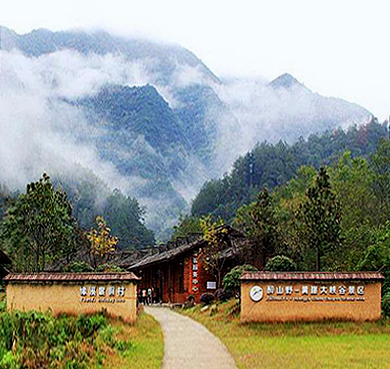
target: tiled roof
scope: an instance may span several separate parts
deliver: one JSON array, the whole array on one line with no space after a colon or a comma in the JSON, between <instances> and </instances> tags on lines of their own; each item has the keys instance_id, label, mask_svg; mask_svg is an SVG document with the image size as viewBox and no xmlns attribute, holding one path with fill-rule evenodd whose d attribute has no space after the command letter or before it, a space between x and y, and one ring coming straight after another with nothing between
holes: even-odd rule
<instances>
[{"instance_id":1,"label":"tiled roof","mask_svg":"<svg viewBox=\"0 0 390 369\"><path fill-rule=\"evenodd\" d=\"M124 273L47 273L25 274L9 274L3 279L7 282L72 282L95 281L133 281L141 279L131 272Z\"/></svg>"},{"instance_id":2,"label":"tiled roof","mask_svg":"<svg viewBox=\"0 0 390 369\"><path fill-rule=\"evenodd\" d=\"M155 254L146 257L140 260L132 265L127 269L132 270L141 267L171 260L181 254L185 252L201 246L205 241L201 240L193 243L183 245L170 250Z\"/></svg>"},{"instance_id":3,"label":"tiled roof","mask_svg":"<svg viewBox=\"0 0 390 369\"><path fill-rule=\"evenodd\" d=\"M205 244L206 241L202 237L193 242L186 243L172 249L154 254L147 256L136 262L128 267L129 270L135 270L139 268L155 264L172 260L178 256L184 253L200 247ZM225 229L228 231L227 234L230 237L241 238L245 238L243 234L227 225L224 225L216 228L217 231ZM231 257L233 252L233 248L227 248L222 254L221 256L226 257Z\"/></svg>"},{"instance_id":4,"label":"tiled roof","mask_svg":"<svg viewBox=\"0 0 390 369\"><path fill-rule=\"evenodd\" d=\"M356 273L338 272L332 273L334 272L245 272L240 278L240 280L383 280L384 278L382 274L375 272L360 272Z\"/></svg>"}]
</instances>

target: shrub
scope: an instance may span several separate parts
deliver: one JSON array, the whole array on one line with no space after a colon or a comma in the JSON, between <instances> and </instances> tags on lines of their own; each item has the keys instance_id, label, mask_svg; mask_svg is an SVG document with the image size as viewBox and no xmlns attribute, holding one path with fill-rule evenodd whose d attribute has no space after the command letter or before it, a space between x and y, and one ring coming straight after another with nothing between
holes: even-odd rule
<instances>
[{"instance_id":1,"label":"shrub","mask_svg":"<svg viewBox=\"0 0 390 369\"><path fill-rule=\"evenodd\" d=\"M206 305L207 305L211 304L214 300L214 295L211 293L206 293L208 292L204 293L200 296L200 302L201 302Z\"/></svg>"},{"instance_id":2,"label":"shrub","mask_svg":"<svg viewBox=\"0 0 390 369\"><path fill-rule=\"evenodd\" d=\"M111 271L112 273L119 272L123 272L124 270L118 266L113 264L101 264L103 265L99 265L96 270L98 272L110 273Z\"/></svg>"},{"instance_id":3,"label":"shrub","mask_svg":"<svg viewBox=\"0 0 390 369\"><path fill-rule=\"evenodd\" d=\"M224 289L227 293L236 294L239 292L240 288L240 281L239 279L243 273L243 272L248 271L252 271L254 272L258 270L253 266L248 264L243 264L245 265L240 265L235 267L223 277L223 285Z\"/></svg>"},{"instance_id":4,"label":"shrub","mask_svg":"<svg viewBox=\"0 0 390 369\"><path fill-rule=\"evenodd\" d=\"M5 298L3 299L2 300L0 296L0 314L2 311L6 311L6 300Z\"/></svg>"},{"instance_id":5,"label":"shrub","mask_svg":"<svg viewBox=\"0 0 390 369\"><path fill-rule=\"evenodd\" d=\"M217 301L219 301L223 302L227 301L231 298L235 296L234 295L231 291L227 291L221 288L222 289L218 289L214 294L215 297Z\"/></svg>"},{"instance_id":6,"label":"shrub","mask_svg":"<svg viewBox=\"0 0 390 369\"><path fill-rule=\"evenodd\" d=\"M94 271L91 265L83 261L80 262L76 261L69 264L64 268L64 272L71 272L75 273L88 272L92 272Z\"/></svg>"},{"instance_id":7,"label":"shrub","mask_svg":"<svg viewBox=\"0 0 390 369\"><path fill-rule=\"evenodd\" d=\"M87 338L96 335L99 330L106 327L107 323L106 318L101 314L97 314L99 315L94 315L90 317L83 315L78 316L77 320L76 321L76 326L78 330L82 335L83 338Z\"/></svg>"},{"instance_id":8,"label":"shrub","mask_svg":"<svg viewBox=\"0 0 390 369\"><path fill-rule=\"evenodd\" d=\"M12 353L12 351L8 351L0 360L0 368L3 369L20 369L19 358Z\"/></svg>"},{"instance_id":9,"label":"shrub","mask_svg":"<svg viewBox=\"0 0 390 369\"><path fill-rule=\"evenodd\" d=\"M390 317L390 292L387 292L382 298L382 310L384 315L388 317Z\"/></svg>"},{"instance_id":10,"label":"shrub","mask_svg":"<svg viewBox=\"0 0 390 369\"><path fill-rule=\"evenodd\" d=\"M282 255L278 255L274 257L269 259L265 267L266 272L267 271L277 272L288 271L292 271L292 272L297 270L297 267L294 261L286 256Z\"/></svg>"},{"instance_id":11,"label":"shrub","mask_svg":"<svg viewBox=\"0 0 390 369\"><path fill-rule=\"evenodd\" d=\"M107 319L102 314L89 316L82 315L76 318L63 315L56 318L47 313L38 313L33 311L28 313L20 312L0 312L0 368L7 368L11 369L22 368L36 369L41 368L88 368L93 360L101 361L104 350L99 349L107 346L116 347L117 339L113 335L113 331L107 323ZM123 343L118 343L120 348L125 347Z\"/></svg>"}]
</instances>

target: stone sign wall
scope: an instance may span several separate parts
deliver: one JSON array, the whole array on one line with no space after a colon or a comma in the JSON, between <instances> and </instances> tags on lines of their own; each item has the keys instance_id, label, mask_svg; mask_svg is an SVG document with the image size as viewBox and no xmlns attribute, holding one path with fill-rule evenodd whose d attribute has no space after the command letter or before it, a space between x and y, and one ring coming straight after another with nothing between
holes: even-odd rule
<instances>
[{"instance_id":1,"label":"stone sign wall","mask_svg":"<svg viewBox=\"0 0 390 369\"><path fill-rule=\"evenodd\" d=\"M245 273L241 278L241 318L242 322L253 321L267 321L271 322L282 321L317 320L330 319L351 320L362 321L379 319L381 314L381 287L383 276L378 273L274 273L260 272L258 273Z\"/></svg>"},{"instance_id":2,"label":"stone sign wall","mask_svg":"<svg viewBox=\"0 0 390 369\"><path fill-rule=\"evenodd\" d=\"M136 290L138 279L133 273L65 273L57 274L41 273L39 274L10 274L4 279L7 283L7 309L26 311L32 310L45 311L51 310L55 314L65 313L72 314L87 314L105 311L111 316L120 317L129 322L135 321L137 316L136 295Z\"/></svg>"}]
</instances>

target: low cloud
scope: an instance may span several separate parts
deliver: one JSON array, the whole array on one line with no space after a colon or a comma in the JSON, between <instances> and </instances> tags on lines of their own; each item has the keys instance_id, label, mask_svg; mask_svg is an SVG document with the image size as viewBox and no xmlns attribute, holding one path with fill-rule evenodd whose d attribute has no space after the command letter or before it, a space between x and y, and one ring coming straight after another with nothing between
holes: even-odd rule
<instances>
[{"instance_id":1,"label":"low cloud","mask_svg":"<svg viewBox=\"0 0 390 369\"><path fill-rule=\"evenodd\" d=\"M336 99L323 99L300 84L287 88L273 88L263 79L236 79L219 83L205 72L205 68L200 64L194 67L177 62L170 78L156 74L160 61L150 58L130 60L119 54L98 55L94 54L83 55L74 51L64 50L36 57L28 57L16 51L8 52L0 49L0 163L1 179L11 188L23 189L29 181L38 179L44 171L54 174L71 173L81 167L92 171L112 189L117 188L130 195L147 184L147 180L132 175L126 177L120 174L114 164L100 158L94 141L101 133L97 127L89 124L82 110L63 101L95 95L105 85L141 86L152 83L172 108L182 107L175 98L176 92L193 85L206 85L216 93L216 99L221 101L223 108L210 106L207 111L207 124L215 124L218 132L215 144L215 171L208 173L198 159L189 157L188 169L171 184L188 202L194 197L204 181L228 171L236 158L251 149L257 142L265 140L272 142L282 139L292 142L300 136L306 137L309 133L319 131L339 125L359 124L368 116L368 112ZM169 208L172 203L161 199L157 202L149 199L140 199L147 208L149 222L158 222L159 215L152 210L161 204Z\"/></svg>"},{"instance_id":2,"label":"low cloud","mask_svg":"<svg viewBox=\"0 0 390 369\"><path fill-rule=\"evenodd\" d=\"M37 58L29 58L17 52L8 52L0 51L1 64L0 87L0 160L1 180L5 181L9 187L21 189L30 181L38 178L44 171L55 174L62 171L69 171L77 165L91 170L111 188L118 188L127 193L142 182L141 178L126 178L120 175L113 164L100 159L96 148L90 138L98 134L88 123L82 111L75 107L63 102L62 98L71 99L84 97L98 92L101 87L109 83L140 85L145 83L146 79L141 65L134 63L127 63L120 57L110 55L86 57L74 52L62 51Z\"/></svg>"}]
</instances>

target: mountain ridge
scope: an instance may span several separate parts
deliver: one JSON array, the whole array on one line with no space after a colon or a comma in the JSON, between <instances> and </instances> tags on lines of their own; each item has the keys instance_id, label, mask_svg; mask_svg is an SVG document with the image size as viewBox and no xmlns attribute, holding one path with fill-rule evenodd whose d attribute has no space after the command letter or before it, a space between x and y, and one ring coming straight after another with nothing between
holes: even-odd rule
<instances>
[{"instance_id":1,"label":"mountain ridge","mask_svg":"<svg viewBox=\"0 0 390 369\"><path fill-rule=\"evenodd\" d=\"M219 177L228 170L237 157L252 149L257 142L285 140L291 142L311 134L351 124L361 124L371 115L366 109L339 99L329 98L313 93L288 72L267 83L236 80L229 84L221 80L193 53L178 45L164 44L148 40L113 36L106 32L63 31L57 32L41 29L22 35L0 26L0 49L2 53L4 90L2 98L8 105L11 94L6 94L9 88L26 95L26 104L21 105L28 122L34 122L38 114L30 107L29 96L37 98L44 114L54 121L60 118L65 108L70 117L62 128L75 141L94 151L102 162L109 165L130 183L129 189L148 209L148 223L157 233L157 237L173 224L178 215L188 210L190 201L206 180ZM10 113L2 119L8 119L18 127L24 125ZM118 186L115 180L110 186Z\"/></svg>"}]
</instances>

